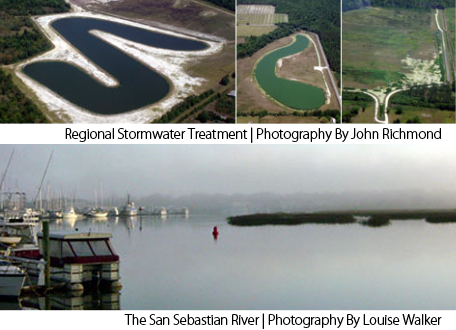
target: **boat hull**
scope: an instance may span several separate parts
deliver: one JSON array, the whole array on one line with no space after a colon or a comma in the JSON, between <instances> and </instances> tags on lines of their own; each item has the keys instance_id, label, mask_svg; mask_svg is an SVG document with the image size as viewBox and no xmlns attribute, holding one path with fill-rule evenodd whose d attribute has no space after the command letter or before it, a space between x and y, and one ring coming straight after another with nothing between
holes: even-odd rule
<instances>
[{"instance_id":1,"label":"boat hull","mask_svg":"<svg viewBox=\"0 0 456 330\"><path fill-rule=\"evenodd\" d=\"M25 280L25 274L0 274L0 297L10 298L19 297L22 288Z\"/></svg>"},{"instance_id":2,"label":"boat hull","mask_svg":"<svg viewBox=\"0 0 456 330\"><path fill-rule=\"evenodd\" d=\"M19 244L22 238L20 237L0 237L0 243L7 245L14 245Z\"/></svg>"}]
</instances>

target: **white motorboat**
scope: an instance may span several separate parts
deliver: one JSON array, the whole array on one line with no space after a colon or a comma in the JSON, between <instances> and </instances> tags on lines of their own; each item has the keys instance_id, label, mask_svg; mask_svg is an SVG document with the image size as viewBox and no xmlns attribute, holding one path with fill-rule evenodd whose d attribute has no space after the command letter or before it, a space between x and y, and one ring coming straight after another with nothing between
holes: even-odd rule
<instances>
[{"instance_id":1,"label":"white motorboat","mask_svg":"<svg viewBox=\"0 0 456 330\"><path fill-rule=\"evenodd\" d=\"M4 260L0 260L0 297L4 297L9 298L19 297L22 288L25 281L25 275L24 271L20 268L12 264L8 261Z\"/></svg>"}]
</instances>

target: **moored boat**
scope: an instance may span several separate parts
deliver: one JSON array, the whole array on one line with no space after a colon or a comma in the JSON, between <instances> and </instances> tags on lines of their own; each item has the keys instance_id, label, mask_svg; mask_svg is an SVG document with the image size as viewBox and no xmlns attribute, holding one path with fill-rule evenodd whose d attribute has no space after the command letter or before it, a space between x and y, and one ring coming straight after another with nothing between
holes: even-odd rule
<instances>
[{"instance_id":1,"label":"moored boat","mask_svg":"<svg viewBox=\"0 0 456 330\"><path fill-rule=\"evenodd\" d=\"M78 215L74 209L75 208L71 207L63 213L63 218L66 219L75 219L79 216Z\"/></svg>"},{"instance_id":2,"label":"moored boat","mask_svg":"<svg viewBox=\"0 0 456 330\"><path fill-rule=\"evenodd\" d=\"M136 206L134 202L130 200L130 195L128 195L128 198L127 203L122 209L120 213L121 216L128 217L136 216L137 214L137 210Z\"/></svg>"},{"instance_id":3,"label":"moored boat","mask_svg":"<svg viewBox=\"0 0 456 330\"><path fill-rule=\"evenodd\" d=\"M13 265L10 261L4 260L0 260L0 297L5 298L14 298L19 297L22 288L25 280L25 274L23 270L17 266Z\"/></svg>"}]
</instances>

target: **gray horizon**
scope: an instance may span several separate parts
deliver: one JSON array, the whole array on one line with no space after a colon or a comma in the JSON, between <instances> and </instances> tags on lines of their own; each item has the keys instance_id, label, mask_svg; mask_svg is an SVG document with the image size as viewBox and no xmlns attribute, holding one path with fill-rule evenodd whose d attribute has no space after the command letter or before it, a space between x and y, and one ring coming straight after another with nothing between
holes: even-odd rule
<instances>
[{"instance_id":1,"label":"gray horizon","mask_svg":"<svg viewBox=\"0 0 456 330\"><path fill-rule=\"evenodd\" d=\"M16 150L2 190L25 191L30 199L34 197L50 154L55 151L43 187L49 185L55 190L62 190L65 195L74 195L78 198L93 199L95 189L99 189L101 180L104 196L114 195L121 196L130 193L134 196L141 197L156 194L179 196L198 194L246 194L269 193L282 194L305 193L340 193L364 190L383 191L407 190L428 191L434 194L447 194L454 189L456 179L453 168L456 160L456 153L443 146L387 145L194 145L0 145L0 173L4 171L12 150Z\"/></svg>"}]
</instances>

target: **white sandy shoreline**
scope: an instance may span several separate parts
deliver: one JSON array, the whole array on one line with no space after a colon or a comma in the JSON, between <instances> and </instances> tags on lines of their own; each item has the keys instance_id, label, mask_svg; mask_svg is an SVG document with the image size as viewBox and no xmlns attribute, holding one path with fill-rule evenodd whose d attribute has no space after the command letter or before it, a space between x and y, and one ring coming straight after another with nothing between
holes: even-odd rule
<instances>
[{"instance_id":1,"label":"white sandy shoreline","mask_svg":"<svg viewBox=\"0 0 456 330\"><path fill-rule=\"evenodd\" d=\"M42 16L32 18L53 44L55 48L43 54L17 64L11 65L15 73L36 95L39 100L46 105L47 109L62 121L76 123L147 123L157 118L187 97L195 93L197 87L201 86L206 80L201 77L193 77L184 72L187 64L197 61L221 51L227 41L225 39L190 31L186 34L170 31L111 16L85 11L79 7L72 5L74 12ZM100 19L140 28L159 33L203 42L209 46L205 49L200 51L175 51L152 47L130 41L112 34L97 30L89 31L94 35L128 54L135 59L166 77L172 84L172 92L164 99L154 104L127 113L115 115L100 115L87 111L64 99L51 90L25 75L22 71L25 66L31 63L46 61L63 61L76 66L107 87L114 87L118 85L116 79L93 63L57 33L51 26L53 21L70 17L76 17Z\"/></svg>"}]
</instances>

